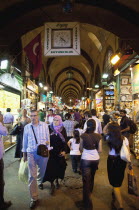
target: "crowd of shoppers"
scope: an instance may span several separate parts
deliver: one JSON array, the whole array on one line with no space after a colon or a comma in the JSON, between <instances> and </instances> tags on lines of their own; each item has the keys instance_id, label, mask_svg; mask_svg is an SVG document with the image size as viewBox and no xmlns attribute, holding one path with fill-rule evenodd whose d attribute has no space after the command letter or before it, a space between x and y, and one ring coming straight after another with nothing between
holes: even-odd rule
<instances>
[{"instance_id":1,"label":"crowd of shoppers","mask_svg":"<svg viewBox=\"0 0 139 210\"><path fill-rule=\"evenodd\" d=\"M113 113L109 115L107 110L102 117L104 121L102 124L98 118L98 114L95 109L82 111L75 110L75 112L68 110L61 112L57 109L55 110L51 107L46 114L41 110L31 110L28 117L25 108L20 115L17 123L20 130L18 129L16 150L15 155L16 158L20 158L23 156L23 161L28 161L29 176L28 183L29 181L30 203L30 207L31 209L36 207L38 203L38 188L43 190L43 183L47 181L51 183L51 195L53 195L56 188L60 188L59 179L64 179L67 164L66 161L66 154L70 153L73 172L81 174L83 183L83 205L85 209L91 210L93 209L93 205L91 197L93 189L95 173L98 168L100 157L100 152L102 152L102 144L103 134L107 134L109 138L108 142L109 150L107 163L108 179L113 188L112 197L113 195L112 205L115 206L115 200L117 200L119 204L119 209L123 209L123 206L120 188L124 178L124 173L126 166L126 162L121 159L119 154L124 140L128 148L129 146L128 139L130 135L129 131L130 129L128 118L126 116L126 111L122 110L118 113ZM11 202L5 203L3 196L4 187L3 168L3 147L2 140L0 137L0 178L1 176L0 184L2 190L0 193L0 202L2 203L3 207L11 205ZM37 149L38 145L45 145L49 150L49 157L43 157L37 154ZM1 123L0 126L0 135L8 135L11 131L7 131L8 128L6 124L2 125L2 117L0 116ZM6 116L4 121L11 125L14 121L8 121ZM8 119L14 119L7 113ZM117 118L121 116L120 125ZM102 127L104 128L102 132Z\"/></svg>"}]
</instances>

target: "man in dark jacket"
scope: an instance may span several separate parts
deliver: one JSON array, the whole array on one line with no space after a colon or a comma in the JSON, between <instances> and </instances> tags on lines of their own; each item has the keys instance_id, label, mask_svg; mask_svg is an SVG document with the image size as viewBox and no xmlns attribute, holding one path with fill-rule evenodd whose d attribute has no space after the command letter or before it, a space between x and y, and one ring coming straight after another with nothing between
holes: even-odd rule
<instances>
[{"instance_id":1,"label":"man in dark jacket","mask_svg":"<svg viewBox=\"0 0 139 210\"><path fill-rule=\"evenodd\" d=\"M108 111L106 110L104 115L103 116L104 127L110 120L110 115L108 115Z\"/></svg>"},{"instance_id":2,"label":"man in dark jacket","mask_svg":"<svg viewBox=\"0 0 139 210\"><path fill-rule=\"evenodd\" d=\"M121 119L120 123L121 131L122 135L128 138L129 138L130 134L129 132L130 128L130 124L129 119L126 115L126 111L124 110L120 110L120 114L122 118Z\"/></svg>"}]
</instances>

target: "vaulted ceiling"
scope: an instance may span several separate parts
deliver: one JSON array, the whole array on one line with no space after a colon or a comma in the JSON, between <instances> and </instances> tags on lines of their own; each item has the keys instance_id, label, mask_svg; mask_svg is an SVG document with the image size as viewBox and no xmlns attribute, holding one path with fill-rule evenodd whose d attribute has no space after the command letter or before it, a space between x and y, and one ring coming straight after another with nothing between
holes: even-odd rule
<instances>
[{"instance_id":1,"label":"vaulted ceiling","mask_svg":"<svg viewBox=\"0 0 139 210\"><path fill-rule=\"evenodd\" d=\"M72 12L63 12L63 6L65 2L70 2L70 0L37 0L39 1L31 0L7 0L3 1L0 1L0 56L6 53L12 53L16 55L20 53L22 47L20 44L20 37L30 31L43 26L44 23L49 22L81 22L81 55L77 56L45 58L44 62L46 66L46 81L49 78L51 84L56 94L62 96L67 103L72 96L74 99L83 96L84 88L91 84L94 79L94 72L95 64L102 62L97 60L102 48L106 45L108 37L113 34L122 39L127 40L137 53L139 53L139 0L133 0L95 0L91 1L87 0L72 0ZM73 74L73 80L67 80L67 70L72 70Z\"/></svg>"}]
</instances>

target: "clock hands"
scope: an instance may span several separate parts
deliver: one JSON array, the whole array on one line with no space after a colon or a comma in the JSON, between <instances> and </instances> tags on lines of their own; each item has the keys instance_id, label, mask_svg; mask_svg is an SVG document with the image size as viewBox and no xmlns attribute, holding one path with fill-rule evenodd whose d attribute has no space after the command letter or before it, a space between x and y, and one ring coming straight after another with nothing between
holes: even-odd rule
<instances>
[{"instance_id":1,"label":"clock hands","mask_svg":"<svg viewBox=\"0 0 139 210\"><path fill-rule=\"evenodd\" d=\"M66 43L65 38L64 40L61 36L60 39L61 40Z\"/></svg>"}]
</instances>

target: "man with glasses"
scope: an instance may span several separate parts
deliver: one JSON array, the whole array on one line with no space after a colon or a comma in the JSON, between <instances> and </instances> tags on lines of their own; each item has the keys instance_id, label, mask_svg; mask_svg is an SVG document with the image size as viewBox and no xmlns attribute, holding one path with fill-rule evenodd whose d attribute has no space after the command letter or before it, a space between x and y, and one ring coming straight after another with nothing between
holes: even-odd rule
<instances>
[{"instance_id":1,"label":"man with glasses","mask_svg":"<svg viewBox=\"0 0 139 210\"><path fill-rule=\"evenodd\" d=\"M31 209L36 207L36 206L38 202L38 191L37 182L40 189L43 189L43 186L42 181L46 168L48 160L48 158L37 155L37 146L41 144L43 144L47 146L49 143L49 132L48 125L44 122L39 121L39 116L37 110L32 110L30 115L31 119L31 123L27 124L24 129L23 140L23 147L22 149L24 162L28 160L29 176L29 189L31 198L30 207ZM35 133L38 144L36 144L36 142L34 134ZM38 172L37 170L37 165L38 166ZM34 129L34 133L33 132Z\"/></svg>"}]
</instances>

